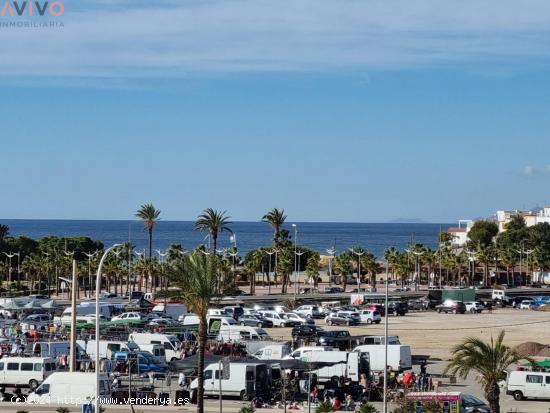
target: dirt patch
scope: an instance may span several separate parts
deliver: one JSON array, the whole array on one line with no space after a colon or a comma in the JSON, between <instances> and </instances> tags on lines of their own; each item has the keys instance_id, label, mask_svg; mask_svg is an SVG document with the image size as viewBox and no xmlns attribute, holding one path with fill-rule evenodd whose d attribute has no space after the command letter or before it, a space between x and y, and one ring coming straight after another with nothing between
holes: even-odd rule
<instances>
[{"instance_id":1,"label":"dirt patch","mask_svg":"<svg viewBox=\"0 0 550 413\"><path fill-rule=\"evenodd\" d=\"M525 357L531 357L538 356L542 350L547 350L548 346L540 343L534 342L524 342L512 348L521 355Z\"/></svg>"}]
</instances>

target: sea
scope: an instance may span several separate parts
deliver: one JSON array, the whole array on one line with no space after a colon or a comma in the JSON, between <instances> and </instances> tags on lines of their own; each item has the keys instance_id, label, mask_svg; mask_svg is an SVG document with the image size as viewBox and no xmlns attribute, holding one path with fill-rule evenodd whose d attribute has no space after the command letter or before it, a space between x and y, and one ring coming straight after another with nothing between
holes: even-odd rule
<instances>
[{"instance_id":1,"label":"sea","mask_svg":"<svg viewBox=\"0 0 550 413\"><path fill-rule=\"evenodd\" d=\"M431 248L438 248L437 236L440 230L446 231L453 224L417 223L324 223L304 222L296 223L298 244L306 246L326 255L328 249L335 248L337 254L354 246L359 246L374 253L378 258L382 258L385 248L392 246L402 250L415 243L419 243ZM69 236L85 236L102 241L105 246L130 241L139 249L147 248L147 232L140 221L110 220L44 220L0 219L0 223L8 225L12 236L24 235L36 239L51 235L62 237ZM153 249L163 250L174 244L181 244L187 251L200 245L209 243L206 233L194 231L194 221L168 221L160 220L155 227L153 235ZM252 249L271 245L273 230L268 224L261 222L234 222L231 227L235 236L238 250L242 256ZM218 236L218 249L230 247L235 241L227 231ZM283 226L294 236L294 230L290 223Z\"/></svg>"}]
</instances>

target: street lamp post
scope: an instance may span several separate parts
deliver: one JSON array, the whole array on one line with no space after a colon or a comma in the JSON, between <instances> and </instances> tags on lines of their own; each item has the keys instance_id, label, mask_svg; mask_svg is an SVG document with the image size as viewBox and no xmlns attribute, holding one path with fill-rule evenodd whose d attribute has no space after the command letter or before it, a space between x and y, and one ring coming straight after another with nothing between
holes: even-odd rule
<instances>
[{"instance_id":1,"label":"street lamp post","mask_svg":"<svg viewBox=\"0 0 550 413\"><path fill-rule=\"evenodd\" d=\"M332 284L332 259L334 258L335 252L336 252L334 248L330 248L325 251L330 255L328 255L329 263L329 288Z\"/></svg>"},{"instance_id":2,"label":"street lamp post","mask_svg":"<svg viewBox=\"0 0 550 413\"><path fill-rule=\"evenodd\" d=\"M388 413L387 408L387 387L388 373L387 369L388 359L388 314L389 310L388 305L388 292L389 282L388 278L389 268L389 264L386 259L385 266L386 278L385 295L385 299L384 332L384 344L385 348L384 353L384 371L383 394L383 413Z\"/></svg>"},{"instance_id":3,"label":"street lamp post","mask_svg":"<svg viewBox=\"0 0 550 413\"><path fill-rule=\"evenodd\" d=\"M267 253L269 257L268 270L268 294L271 294L271 278L270 280L271 274L271 263L272 255L276 253L275 250L270 250L272 251L266 250L266 254Z\"/></svg>"},{"instance_id":4,"label":"street lamp post","mask_svg":"<svg viewBox=\"0 0 550 413\"><path fill-rule=\"evenodd\" d=\"M98 253L97 249L95 252L90 254L86 252L84 252L84 256L85 254L88 258L88 297L91 298L92 286L91 264L91 259Z\"/></svg>"},{"instance_id":5,"label":"street lamp post","mask_svg":"<svg viewBox=\"0 0 550 413\"><path fill-rule=\"evenodd\" d=\"M100 402L99 398L100 394L100 370L99 366L100 362L99 346L100 334L100 303L99 296L100 298L101 275L103 265L106 258L109 252L121 244L115 244L104 251L99 263L96 276L96 288L95 301L96 305L95 324L96 345L95 364L96 388L96 407L95 411L99 413L99 408Z\"/></svg>"},{"instance_id":6,"label":"street lamp post","mask_svg":"<svg viewBox=\"0 0 550 413\"><path fill-rule=\"evenodd\" d=\"M419 257L425 253L421 251L417 251L410 249L406 249L407 253L411 253L416 256L415 265L415 291L418 291L418 281L420 277L420 272Z\"/></svg>"},{"instance_id":7,"label":"street lamp post","mask_svg":"<svg viewBox=\"0 0 550 413\"><path fill-rule=\"evenodd\" d=\"M8 276L8 281L10 284L12 280L11 276L12 270L12 258L18 254L9 252L11 253L4 252L4 254L8 257L9 261Z\"/></svg>"},{"instance_id":8,"label":"street lamp post","mask_svg":"<svg viewBox=\"0 0 550 413\"><path fill-rule=\"evenodd\" d=\"M349 248L349 249L353 254L358 256L358 262L357 279L357 283L358 293L360 289L361 279L361 256L365 254L365 251L359 252L355 251L355 249L353 248Z\"/></svg>"},{"instance_id":9,"label":"street lamp post","mask_svg":"<svg viewBox=\"0 0 550 413\"><path fill-rule=\"evenodd\" d=\"M297 286L298 280L297 282L297 277L300 272L301 266L301 256L306 252L304 251L300 252L297 252L295 253L297 257L297 268L298 270L296 274L295 281L295 282ZM295 288L296 289L298 287L295 287Z\"/></svg>"},{"instance_id":10,"label":"street lamp post","mask_svg":"<svg viewBox=\"0 0 550 413\"><path fill-rule=\"evenodd\" d=\"M161 291L165 290L164 291L164 296L165 312L166 310L166 306L167 298L166 296L167 292L167 288L166 281L164 275L164 269L162 264L164 263L165 259L165 258L168 254L168 249L163 252L159 249L157 249L156 252L159 256L159 260L161 271Z\"/></svg>"},{"instance_id":11,"label":"street lamp post","mask_svg":"<svg viewBox=\"0 0 550 413\"><path fill-rule=\"evenodd\" d=\"M294 240L294 300L296 300L297 290L297 286L296 282L297 276L297 254L296 256L297 250L297 225L295 224L291 224L294 229L294 235L295 233Z\"/></svg>"}]
</instances>

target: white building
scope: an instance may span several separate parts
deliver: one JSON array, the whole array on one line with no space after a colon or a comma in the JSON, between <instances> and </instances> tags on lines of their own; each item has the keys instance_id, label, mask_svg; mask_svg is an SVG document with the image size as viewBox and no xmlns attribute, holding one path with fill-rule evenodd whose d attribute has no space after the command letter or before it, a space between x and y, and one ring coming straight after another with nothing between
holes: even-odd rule
<instances>
[{"instance_id":1,"label":"white building","mask_svg":"<svg viewBox=\"0 0 550 413\"><path fill-rule=\"evenodd\" d=\"M505 231L506 224L508 224L513 216L521 216L524 220L527 227L533 226L540 223L550 223L550 206L547 206L537 212L529 211L521 211L517 210L513 211L497 211L496 213L497 223L499 227L499 232Z\"/></svg>"},{"instance_id":2,"label":"white building","mask_svg":"<svg viewBox=\"0 0 550 413\"><path fill-rule=\"evenodd\" d=\"M465 245L469 239L468 237L468 233L473 225L474 221L472 220L458 220L458 227L448 228L447 232L452 235L453 238L451 242L451 246L455 248L459 248Z\"/></svg>"}]
</instances>

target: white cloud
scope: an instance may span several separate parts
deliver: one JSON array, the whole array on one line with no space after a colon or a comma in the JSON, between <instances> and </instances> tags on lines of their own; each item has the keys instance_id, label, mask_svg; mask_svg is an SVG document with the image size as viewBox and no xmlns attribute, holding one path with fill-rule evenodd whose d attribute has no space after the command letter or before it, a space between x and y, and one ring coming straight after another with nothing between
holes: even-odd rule
<instances>
[{"instance_id":1,"label":"white cloud","mask_svg":"<svg viewBox=\"0 0 550 413\"><path fill-rule=\"evenodd\" d=\"M495 62L548 58L550 54L550 1L532 0L527 3L508 0L466 1L406 0L388 2L369 0L256 0L116 1L104 1L72 3L66 0L65 29L0 29L0 74L5 76L86 76L177 76L193 72L362 70L372 68L399 68L419 65L461 62L467 60L486 60Z\"/></svg>"}]
</instances>

